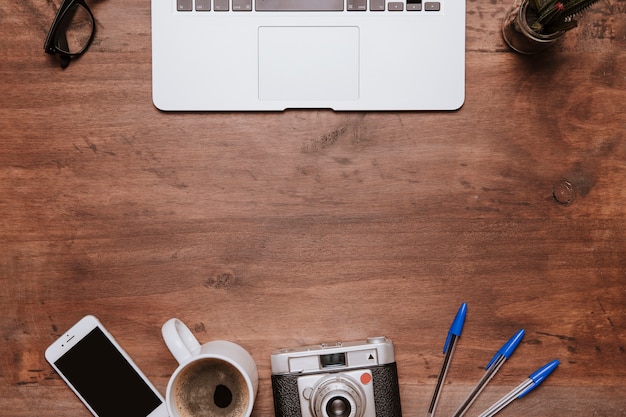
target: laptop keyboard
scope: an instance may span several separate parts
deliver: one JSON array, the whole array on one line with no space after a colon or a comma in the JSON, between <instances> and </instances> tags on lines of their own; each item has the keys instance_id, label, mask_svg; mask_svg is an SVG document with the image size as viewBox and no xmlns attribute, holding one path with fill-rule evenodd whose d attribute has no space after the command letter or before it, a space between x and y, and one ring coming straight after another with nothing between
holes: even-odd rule
<instances>
[{"instance_id":1,"label":"laptop keyboard","mask_svg":"<svg viewBox=\"0 0 626 417\"><path fill-rule=\"evenodd\" d=\"M233 11L237 12L256 11L262 12L267 11L279 11L314 12L327 11L341 12L345 11L362 12L368 11L377 12L385 11L396 12L417 12L421 11L436 12L441 11L441 2L437 1L407 0L396 1L392 0L175 0L178 11L182 12L189 11L206 12L210 11L221 12Z\"/></svg>"}]
</instances>

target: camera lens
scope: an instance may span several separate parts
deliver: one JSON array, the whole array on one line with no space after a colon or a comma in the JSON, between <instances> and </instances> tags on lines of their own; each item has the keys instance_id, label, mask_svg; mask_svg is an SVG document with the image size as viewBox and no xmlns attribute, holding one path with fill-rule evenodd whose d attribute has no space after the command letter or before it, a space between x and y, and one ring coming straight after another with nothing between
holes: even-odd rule
<instances>
[{"instance_id":1,"label":"camera lens","mask_svg":"<svg viewBox=\"0 0 626 417\"><path fill-rule=\"evenodd\" d=\"M310 408L312 417L362 417L366 408L366 397L363 389L355 379L348 375L344 374L333 374L317 381L310 394Z\"/></svg>"},{"instance_id":2,"label":"camera lens","mask_svg":"<svg viewBox=\"0 0 626 417\"><path fill-rule=\"evenodd\" d=\"M350 402L346 399L342 397L334 397L328 401L326 408L326 414L330 417L346 417L350 415L351 411L351 407Z\"/></svg>"}]
</instances>

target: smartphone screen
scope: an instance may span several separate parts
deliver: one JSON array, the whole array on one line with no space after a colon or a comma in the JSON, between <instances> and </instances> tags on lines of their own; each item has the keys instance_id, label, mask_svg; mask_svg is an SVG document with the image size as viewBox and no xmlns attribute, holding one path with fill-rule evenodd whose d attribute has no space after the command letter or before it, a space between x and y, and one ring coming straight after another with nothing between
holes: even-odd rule
<instances>
[{"instance_id":1,"label":"smartphone screen","mask_svg":"<svg viewBox=\"0 0 626 417\"><path fill-rule=\"evenodd\" d=\"M137 372L99 327L95 327L59 358L54 361L55 366L99 417L146 417L162 404L162 400Z\"/></svg>"}]
</instances>

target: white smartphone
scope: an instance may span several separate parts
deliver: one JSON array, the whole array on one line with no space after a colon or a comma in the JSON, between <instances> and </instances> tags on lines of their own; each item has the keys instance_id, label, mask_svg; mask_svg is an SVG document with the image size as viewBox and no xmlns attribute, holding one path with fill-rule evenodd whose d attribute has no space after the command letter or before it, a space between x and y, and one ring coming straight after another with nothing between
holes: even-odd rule
<instances>
[{"instance_id":1,"label":"white smartphone","mask_svg":"<svg viewBox=\"0 0 626 417\"><path fill-rule=\"evenodd\" d=\"M168 417L165 401L158 391L104 327L96 317L89 315L83 318L46 349L45 356L49 363L82 401L95 417Z\"/></svg>"}]
</instances>

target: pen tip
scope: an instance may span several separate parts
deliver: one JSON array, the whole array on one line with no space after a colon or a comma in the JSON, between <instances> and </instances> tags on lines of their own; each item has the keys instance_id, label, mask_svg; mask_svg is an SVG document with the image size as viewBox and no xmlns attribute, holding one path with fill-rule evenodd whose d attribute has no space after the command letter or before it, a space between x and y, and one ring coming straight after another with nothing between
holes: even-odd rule
<instances>
[{"instance_id":1,"label":"pen tip","mask_svg":"<svg viewBox=\"0 0 626 417\"><path fill-rule=\"evenodd\" d=\"M500 353L507 358L511 357L510 356L517 347L521 341L525 333L525 329L520 329L502 348Z\"/></svg>"},{"instance_id":2,"label":"pen tip","mask_svg":"<svg viewBox=\"0 0 626 417\"><path fill-rule=\"evenodd\" d=\"M540 368L529 376L532 381L532 385L527 388L526 390L519 394L517 398L521 398L533 390L549 376L559 364L559 360L553 360Z\"/></svg>"},{"instance_id":3,"label":"pen tip","mask_svg":"<svg viewBox=\"0 0 626 417\"><path fill-rule=\"evenodd\" d=\"M467 311L467 303L462 303L456 315L451 327L450 332L460 337L462 331Z\"/></svg>"},{"instance_id":4,"label":"pen tip","mask_svg":"<svg viewBox=\"0 0 626 417\"><path fill-rule=\"evenodd\" d=\"M510 357L521 341L525 333L525 329L521 329L513 335L497 352L485 368L488 369L495 363L499 356L503 356L507 359Z\"/></svg>"},{"instance_id":5,"label":"pen tip","mask_svg":"<svg viewBox=\"0 0 626 417\"><path fill-rule=\"evenodd\" d=\"M443 352L446 353L448 349L453 335L459 337L461 334L463 328L466 315L467 311L467 303L463 302L459 308L448 333L444 347Z\"/></svg>"},{"instance_id":6,"label":"pen tip","mask_svg":"<svg viewBox=\"0 0 626 417\"><path fill-rule=\"evenodd\" d=\"M543 381L559 364L559 360L553 360L542 367L529 376L537 384Z\"/></svg>"}]
</instances>

